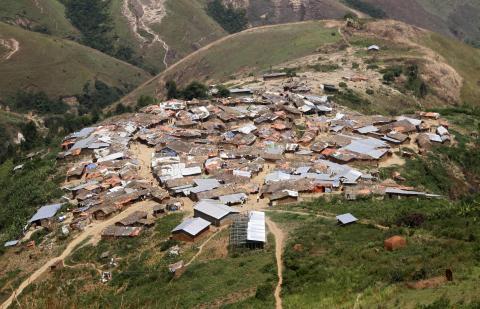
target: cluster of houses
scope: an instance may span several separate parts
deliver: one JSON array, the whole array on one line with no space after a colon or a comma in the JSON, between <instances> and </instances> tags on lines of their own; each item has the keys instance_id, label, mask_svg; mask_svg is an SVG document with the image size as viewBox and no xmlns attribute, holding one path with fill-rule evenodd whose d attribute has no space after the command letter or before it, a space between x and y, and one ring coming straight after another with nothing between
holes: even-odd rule
<instances>
[{"instance_id":1,"label":"cluster of houses","mask_svg":"<svg viewBox=\"0 0 480 309\"><path fill-rule=\"evenodd\" d=\"M449 143L451 139L447 122L436 113L420 113L395 117L385 116L366 116L337 106L328 95L319 96L290 89L286 91L276 92L243 91L236 89L241 95L228 98L190 101L172 100L145 107L136 114L110 120L98 126L85 128L65 138L58 159L67 164L65 197L73 207L73 219L68 222L70 229L82 230L93 220L105 220L132 204L147 199L159 203L152 213L138 211L108 228L103 232L103 237L132 237L154 224L154 218L168 211L175 211L182 208L186 198L194 202L193 217L186 220L172 231L172 237L180 240L193 241L214 226L219 226L230 222L234 216L243 211L242 206L247 203L254 206L265 199L270 206L297 202L304 196L327 194L344 194L347 199L354 199L362 195L376 195L389 197L412 196L436 197L399 184L393 179L382 182L378 180L379 164L388 160L403 147L418 152L426 151L437 143ZM141 160L131 146L135 143L144 144L153 150L150 165L151 177L140 177ZM42 208L28 223L43 225L54 216L59 207L50 205ZM258 240L266 237L257 235ZM258 218L254 211L251 216Z\"/></svg>"}]
</instances>

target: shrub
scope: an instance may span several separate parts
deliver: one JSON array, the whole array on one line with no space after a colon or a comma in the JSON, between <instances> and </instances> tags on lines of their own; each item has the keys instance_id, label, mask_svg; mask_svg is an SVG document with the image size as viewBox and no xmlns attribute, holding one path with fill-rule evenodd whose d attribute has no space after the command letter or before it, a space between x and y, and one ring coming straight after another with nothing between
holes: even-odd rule
<instances>
[{"instance_id":1,"label":"shrub","mask_svg":"<svg viewBox=\"0 0 480 309\"><path fill-rule=\"evenodd\" d=\"M374 94L374 90L370 89L367 89L366 92L368 95L373 95Z\"/></svg>"},{"instance_id":2,"label":"shrub","mask_svg":"<svg viewBox=\"0 0 480 309\"><path fill-rule=\"evenodd\" d=\"M339 87L343 88L347 88L347 84L344 82L340 82L339 85Z\"/></svg>"},{"instance_id":3,"label":"shrub","mask_svg":"<svg viewBox=\"0 0 480 309\"><path fill-rule=\"evenodd\" d=\"M425 216L423 214L419 213L409 213L411 214L407 214L403 215L397 219L397 225L400 226L414 227L418 227L423 224L426 220Z\"/></svg>"},{"instance_id":4,"label":"shrub","mask_svg":"<svg viewBox=\"0 0 480 309\"><path fill-rule=\"evenodd\" d=\"M382 9L375 6L369 3L365 2L361 0L345 0L346 3L350 6L360 11L369 15L374 18L382 18L386 17L386 14Z\"/></svg>"},{"instance_id":5,"label":"shrub","mask_svg":"<svg viewBox=\"0 0 480 309\"><path fill-rule=\"evenodd\" d=\"M355 62L353 63L352 64L352 69L358 69L359 68L359 64Z\"/></svg>"},{"instance_id":6,"label":"shrub","mask_svg":"<svg viewBox=\"0 0 480 309\"><path fill-rule=\"evenodd\" d=\"M219 85L216 87L218 91L217 96L220 97L228 97L230 96L230 92L228 88L226 86L222 85Z\"/></svg>"},{"instance_id":7,"label":"shrub","mask_svg":"<svg viewBox=\"0 0 480 309\"><path fill-rule=\"evenodd\" d=\"M236 9L231 6L225 6L221 0L213 0L208 3L206 9L208 15L209 15L223 27L227 32L232 33L238 32L246 29L248 24L248 20L246 16L246 11L243 9Z\"/></svg>"},{"instance_id":8,"label":"shrub","mask_svg":"<svg viewBox=\"0 0 480 309\"><path fill-rule=\"evenodd\" d=\"M273 292L273 288L272 284L268 283L264 283L258 286L255 294L255 298L262 300L266 300L267 299L271 296Z\"/></svg>"},{"instance_id":9,"label":"shrub","mask_svg":"<svg viewBox=\"0 0 480 309\"><path fill-rule=\"evenodd\" d=\"M153 97L145 95L142 95L138 98L136 108L138 110L146 106L150 105L155 104L155 100Z\"/></svg>"},{"instance_id":10,"label":"shrub","mask_svg":"<svg viewBox=\"0 0 480 309\"><path fill-rule=\"evenodd\" d=\"M331 72L336 70L339 69L339 65L337 64L317 64L313 65L309 65L309 68L311 68L318 72Z\"/></svg>"},{"instance_id":11,"label":"shrub","mask_svg":"<svg viewBox=\"0 0 480 309\"><path fill-rule=\"evenodd\" d=\"M179 244L179 242L177 240L169 239L161 243L160 249L162 252L167 250L174 246Z\"/></svg>"}]
</instances>

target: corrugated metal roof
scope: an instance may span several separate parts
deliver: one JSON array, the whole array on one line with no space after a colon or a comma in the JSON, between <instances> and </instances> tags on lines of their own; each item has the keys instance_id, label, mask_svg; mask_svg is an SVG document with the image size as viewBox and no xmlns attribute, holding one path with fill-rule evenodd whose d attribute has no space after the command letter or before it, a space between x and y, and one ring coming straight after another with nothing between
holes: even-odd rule
<instances>
[{"instance_id":1,"label":"corrugated metal roof","mask_svg":"<svg viewBox=\"0 0 480 309\"><path fill-rule=\"evenodd\" d=\"M366 126L356 129L359 133L364 134L375 132L378 132L379 130L378 128L372 125L367 125L369 126Z\"/></svg>"},{"instance_id":2,"label":"corrugated metal roof","mask_svg":"<svg viewBox=\"0 0 480 309\"><path fill-rule=\"evenodd\" d=\"M229 204L236 204L241 203L247 200L248 196L244 193L234 193L236 194L232 194L221 196L219 198L222 203Z\"/></svg>"},{"instance_id":3,"label":"corrugated metal roof","mask_svg":"<svg viewBox=\"0 0 480 309\"><path fill-rule=\"evenodd\" d=\"M82 138L86 137L91 134L91 133L95 131L96 127L88 127L84 128L79 131L72 134L71 135L72 138Z\"/></svg>"},{"instance_id":4,"label":"corrugated metal roof","mask_svg":"<svg viewBox=\"0 0 480 309\"><path fill-rule=\"evenodd\" d=\"M357 221L359 220L350 213L345 213L347 214L344 214L336 216L336 218L340 223L344 225L347 224L352 223Z\"/></svg>"},{"instance_id":5,"label":"corrugated metal roof","mask_svg":"<svg viewBox=\"0 0 480 309\"><path fill-rule=\"evenodd\" d=\"M44 219L52 218L62 206L62 204L53 204L49 205L46 205L37 210L36 214L27 222L29 223Z\"/></svg>"},{"instance_id":6,"label":"corrugated metal roof","mask_svg":"<svg viewBox=\"0 0 480 309\"><path fill-rule=\"evenodd\" d=\"M192 188L188 190L192 193L198 193L211 190L217 188L221 186L220 182L216 179L195 179L194 181L197 186Z\"/></svg>"},{"instance_id":7,"label":"corrugated metal roof","mask_svg":"<svg viewBox=\"0 0 480 309\"><path fill-rule=\"evenodd\" d=\"M240 212L236 209L226 205L219 201L208 199L206 199L199 202L194 206L194 210L196 210L216 219L220 219L226 216L231 213L236 213Z\"/></svg>"},{"instance_id":8,"label":"corrugated metal roof","mask_svg":"<svg viewBox=\"0 0 480 309\"><path fill-rule=\"evenodd\" d=\"M19 242L19 240L11 240L13 241L9 241L5 242L4 247L11 247L17 245Z\"/></svg>"},{"instance_id":9,"label":"corrugated metal roof","mask_svg":"<svg viewBox=\"0 0 480 309\"><path fill-rule=\"evenodd\" d=\"M274 171L276 172L269 173L269 174L265 176L265 183L280 181L286 180L290 180L292 177L292 175L279 171Z\"/></svg>"},{"instance_id":10,"label":"corrugated metal roof","mask_svg":"<svg viewBox=\"0 0 480 309\"><path fill-rule=\"evenodd\" d=\"M210 222L202 218L189 218L187 219L186 219L180 224L172 230L172 232L183 231L193 236L195 236L210 225Z\"/></svg>"},{"instance_id":11,"label":"corrugated metal roof","mask_svg":"<svg viewBox=\"0 0 480 309\"><path fill-rule=\"evenodd\" d=\"M250 241L266 242L266 238L265 217L265 213L263 212L255 211L251 211L249 214L249 219L247 229L247 240Z\"/></svg>"},{"instance_id":12,"label":"corrugated metal roof","mask_svg":"<svg viewBox=\"0 0 480 309\"><path fill-rule=\"evenodd\" d=\"M97 162L104 162L116 160L121 159L124 157L124 153L122 152L118 152L116 153L110 154L104 157L98 159Z\"/></svg>"}]
</instances>

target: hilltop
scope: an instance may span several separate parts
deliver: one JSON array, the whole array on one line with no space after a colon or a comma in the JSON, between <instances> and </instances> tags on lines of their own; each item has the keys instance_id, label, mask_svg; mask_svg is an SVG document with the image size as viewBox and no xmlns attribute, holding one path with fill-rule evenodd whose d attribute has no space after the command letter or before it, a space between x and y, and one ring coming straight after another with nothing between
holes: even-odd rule
<instances>
[{"instance_id":1,"label":"hilltop","mask_svg":"<svg viewBox=\"0 0 480 309\"><path fill-rule=\"evenodd\" d=\"M248 30L229 36L211 44L190 55L157 76L151 79L120 101L125 104L134 104L141 95L148 95L160 98L164 95L166 81L174 80L180 85L185 85L194 80L198 80L210 84L228 82L232 86L238 86L247 81L255 81L261 74L271 71L294 70L299 77L312 83L314 79L304 77L313 74L320 82L338 85L353 75L370 76L362 89L352 89L357 92L372 88L371 100L378 102L375 106L382 108L389 106L393 112L400 107L407 109L411 105L428 107L469 104L478 104L479 89L476 85L479 81L475 72L480 68L480 51L464 44L437 34L399 22L389 20L365 21L360 28L349 26L343 21L311 21L291 24L267 26ZM422 81L426 87L432 90L424 96L408 91L402 90L399 84L386 81L383 77L388 71L414 65L418 72L418 82ZM378 52L367 52L365 48L375 43L382 49Z\"/></svg>"},{"instance_id":2,"label":"hilltop","mask_svg":"<svg viewBox=\"0 0 480 309\"><path fill-rule=\"evenodd\" d=\"M224 3L246 9L249 20L253 25L259 25L315 19L340 18L352 11L363 17L370 16L374 18L387 18L394 19L468 42L474 44L480 44L480 22L477 17L480 13L480 2L472 0L438 1L432 0L405 0L401 1L389 0L329 0L325 1L289 0L276 0L268 2L260 1L232 0L223 0Z\"/></svg>"}]
</instances>

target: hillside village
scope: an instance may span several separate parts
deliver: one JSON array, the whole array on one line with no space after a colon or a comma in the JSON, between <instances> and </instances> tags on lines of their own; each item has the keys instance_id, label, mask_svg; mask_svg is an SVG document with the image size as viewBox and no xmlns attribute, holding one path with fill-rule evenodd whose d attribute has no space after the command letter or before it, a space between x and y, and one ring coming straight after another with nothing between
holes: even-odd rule
<instances>
[{"instance_id":1,"label":"hillside village","mask_svg":"<svg viewBox=\"0 0 480 309\"><path fill-rule=\"evenodd\" d=\"M292 87L292 79L281 73L264 75L265 80L274 79L284 87L269 90L249 88L230 89L233 97L193 101L171 100L148 106L134 114L106 121L95 127L85 128L66 137L61 145L63 150L57 157L58 164L66 166L63 200L56 204L42 206L27 223L28 235L38 228L52 230L60 227L64 235L83 233L88 228L128 210L128 214L101 230L100 236L104 239L136 237L156 224L156 219L170 212L182 212L187 214L183 222L171 231L171 239L182 242L203 242L209 234L229 226L229 248L241 247L261 248L267 240L264 211L279 206L309 200L317 197L333 195L352 200L371 196L377 198L443 198L438 195L422 192L402 184L403 176L397 172L392 174L390 179L380 181L379 168L403 164L404 158L423 154L435 144L450 144L455 143L448 130L450 124L437 113L419 113L394 117L378 115L367 116L338 105L331 98L337 87L323 84L324 93L314 94L304 87ZM337 217L341 225L356 222L355 213ZM171 265L172 272L182 268L183 260ZM10 241L5 246L15 246L19 241Z\"/></svg>"},{"instance_id":2,"label":"hillside village","mask_svg":"<svg viewBox=\"0 0 480 309\"><path fill-rule=\"evenodd\" d=\"M480 253L480 176L480 122L478 105L480 57L475 17L477 6L454 1L437 8L423 0L400 4L388 4L370 0L328 1L277 0L263 3L238 0L135 0L82 2L47 0L10 2L0 12L0 69L5 73L0 98L0 135L4 148L0 153L0 185L2 245L0 249L0 308L274 308L452 308L471 309L479 307Z\"/></svg>"}]
</instances>

